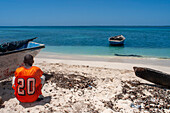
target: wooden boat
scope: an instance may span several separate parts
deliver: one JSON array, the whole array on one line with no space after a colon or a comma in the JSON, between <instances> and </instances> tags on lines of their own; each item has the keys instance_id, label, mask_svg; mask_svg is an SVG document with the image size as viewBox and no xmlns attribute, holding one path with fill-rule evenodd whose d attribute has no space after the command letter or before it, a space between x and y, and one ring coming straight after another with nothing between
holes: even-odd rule
<instances>
[{"instance_id":1,"label":"wooden boat","mask_svg":"<svg viewBox=\"0 0 170 113\"><path fill-rule=\"evenodd\" d=\"M30 54L34 56L34 57L39 53L42 48L45 48L45 46L46 45L37 43L33 42L30 42L36 38L32 38L32 39L25 40L12 42L8 43L1 44L0 47L0 80L1 80L13 75L16 69L17 68L23 65L23 61L24 57L26 54Z\"/></svg>"},{"instance_id":2,"label":"wooden boat","mask_svg":"<svg viewBox=\"0 0 170 113\"><path fill-rule=\"evenodd\" d=\"M116 45L114 46L119 45L123 45L125 40L125 37L122 35L117 35L119 36L110 37L109 40L110 45Z\"/></svg>"},{"instance_id":3,"label":"wooden boat","mask_svg":"<svg viewBox=\"0 0 170 113\"><path fill-rule=\"evenodd\" d=\"M164 85L162 86L170 87L170 75L166 73L163 73L163 72L148 68L140 67L133 67L134 70L136 75L137 76L144 79L159 85Z\"/></svg>"}]
</instances>

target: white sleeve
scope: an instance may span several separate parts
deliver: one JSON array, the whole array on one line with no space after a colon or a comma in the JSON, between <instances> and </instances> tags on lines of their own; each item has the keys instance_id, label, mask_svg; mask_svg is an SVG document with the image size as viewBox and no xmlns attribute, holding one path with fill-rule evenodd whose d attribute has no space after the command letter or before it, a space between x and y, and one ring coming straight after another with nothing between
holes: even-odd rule
<instances>
[{"instance_id":1,"label":"white sleeve","mask_svg":"<svg viewBox=\"0 0 170 113\"><path fill-rule=\"evenodd\" d=\"M12 86L15 82L15 75L12 80Z\"/></svg>"},{"instance_id":2,"label":"white sleeve","mask_svg":"<svg viewBox=\"0 0 170 113\"><path fill-rule=\"evenodd\" d=\"M43 74L41 77L41 84L44 85L45 81L45 76Z\"/></svg>"}]
</instances>

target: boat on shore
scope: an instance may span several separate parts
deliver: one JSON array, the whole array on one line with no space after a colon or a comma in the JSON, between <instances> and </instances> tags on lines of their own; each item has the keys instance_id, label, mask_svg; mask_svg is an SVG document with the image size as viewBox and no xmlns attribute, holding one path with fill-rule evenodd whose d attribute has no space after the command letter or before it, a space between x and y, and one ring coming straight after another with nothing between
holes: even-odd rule
<instances>
[{"instance_id":1,"label":"boat on shore","mask_svg":"<svg viewBox=\"0 0 170 113\"><path fill-rule=\"evenodd\" d=\"M110 37L109 40L110 45L117 46L124 45L125 37L122 35L117 35L119 36Z\"/></svg>"},{"instance_id":2,"label":"boat on shore","mask_svg":"<svg viewBox=\"0 0 170 113\"><path fill-rule=\"evenodd\" d=\"M0 80L4 79L10 76L13 76L16 69L17 68L23 65L24 56L27 54L29 54L33 55L34 58L38 53L39 53L42 48L45 48L45 46L44 44L40 44L35 42L32 42L33 40L37 38L38 37L26 40L18 41L17 41L6 43L1 44L0 47Z\"/></svg>"},{"instance_id":3,"label":"boat on shore","mask_svg":"<svg viewBox=\"0 0 170 113\"><path fill-rule=\"evenodd\" d=\"M142 67L133 67L134 71L136 75L137 76L143 79L147 80L156 84L165 86L169 88L170 86L170 74L164 73L163 72L148 68Z\"/></svg>"}]
</instances>

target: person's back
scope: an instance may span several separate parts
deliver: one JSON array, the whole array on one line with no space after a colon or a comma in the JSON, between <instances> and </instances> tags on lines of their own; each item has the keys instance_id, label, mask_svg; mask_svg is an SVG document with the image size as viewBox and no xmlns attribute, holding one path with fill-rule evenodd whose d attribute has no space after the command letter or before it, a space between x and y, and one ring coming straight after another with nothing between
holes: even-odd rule
<instances>
[{"instance_id":1,"label":"person's back","mask_svg":"<svg viewBox=\"0 0 170 113\"><path fill-rule=\"evenodd\" d=\"M38 67L33 66L29 69L24 68L26 67L21 67L16 70L15 75L16 79L15 80L15 85L14 83L15 87L14 89L15 91L15 95L17 99L21 102L33 102L37 100L39 96L40 95L42 94L41 91L42 86L40 76L41 78L42 72Z\"/></svg>"},{"instance_id":2,"label":"person's back","mask_svg":"<svg viewBox=\"0 0 170 113\"><path fill-rule=\"evenodd\" d=\"M15 79L13 85L13 87L15 91L15 93L14 93L17 99L21 102L33 102L37 100L39 96L39 95L43 94L41 93L42 83L41 77L43 73L40 68L36 67L37 66L32 66L32 65L34 61L33 62L33 57L30 55L26 55L24 58L25 68L24 66L16 69L15 73L15 77L14 77Z\"/></svg>"}]
</instances>

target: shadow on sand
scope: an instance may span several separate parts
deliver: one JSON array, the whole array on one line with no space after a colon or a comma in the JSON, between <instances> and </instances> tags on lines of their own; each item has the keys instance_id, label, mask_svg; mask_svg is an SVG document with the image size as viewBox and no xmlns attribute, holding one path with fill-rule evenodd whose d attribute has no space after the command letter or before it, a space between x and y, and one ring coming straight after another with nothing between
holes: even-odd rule
<instances>
[{"instance_id":1,"label":"shadow on sand","mask_svg":"<svg viewBox=\"0 0 170 113\"><path fill-rule=\"evenodd\" d=\"M48 97L44 97L43 100L39 101L37 101L30 103L20 103L20 105L21 105L25 108L27 108L39 105L45 105L46 103L50 103L51 99L51 96L46 96Z\"/></svg>"},{"instance_id":2,"label":"shadow on sand","mask_svg":"<svg viewBox=\"0 0 170 113\"><path fill-rule=\"evenodd\" d=\"M12 83L11 80L12 82L11 78L10 78L0 81L0 96L1 96L3 101L7 101L12 98L15 98L14 91L12 87Z\"/></svg>"},{"instance_id":3,"label":"shadow on sand","mask_svg":"<svg viewBox=\"0 0 170 113\"><path fill-rule=\"evenodd\" d=\"M166 90L170 90L170 87L165 86L156 84L152 83L154 84L147 83L143 83L140 85L152 86L150 87L158 88Z\"/></svg>"}]
</instances>

